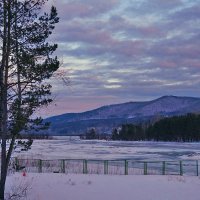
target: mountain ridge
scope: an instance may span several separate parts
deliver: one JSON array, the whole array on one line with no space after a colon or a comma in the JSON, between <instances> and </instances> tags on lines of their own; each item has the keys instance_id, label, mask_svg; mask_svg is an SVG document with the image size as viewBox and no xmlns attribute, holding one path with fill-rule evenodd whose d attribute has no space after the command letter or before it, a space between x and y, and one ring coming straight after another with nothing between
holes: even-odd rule
<instances>
[{"instance_id":1,"label":"mountain ridge","mask_svg":"<svg viewBox=\"0 0 200 200\"><path fill-rule=\"evenodd\" d=\"M62 135L68 135L79 134L84 133L87 129L95 127L102 132L110 132L114 127L119 126L124 123L139 123L144 121L149 120L157 115L164 117L174 116L179 115L183 115L189 113L200 113L200 98L196 97L183 97L168 95L150 101L146 101L128 102L119 104L115 104L107 105L91 110L79 113L67 113L47 118L44 120L52 123L49 130L49 134Z\"/></svg>"}]
</instances>

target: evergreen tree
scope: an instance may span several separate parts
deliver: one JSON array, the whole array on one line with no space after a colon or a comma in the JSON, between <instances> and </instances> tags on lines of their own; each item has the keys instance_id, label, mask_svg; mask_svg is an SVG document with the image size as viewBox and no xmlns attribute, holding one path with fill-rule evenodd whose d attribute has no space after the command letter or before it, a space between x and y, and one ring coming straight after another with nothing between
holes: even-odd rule
<instances>
[{"instance_id":1,"label":"evergreen tree","mask_svg":"<svg viewBox=\"0 0 200 200\"><path fill-rule=\"evenodd\" d=\"M190 114L189 114L185 116L179 116L163 119L148 127L146 131L147 138L148 140L165 141L181 141L185 142L200 141L200 115Z\"/></svg>"},{"instance_id":2,"label":"evergreen tree","mask_svg":"<svg viewBox=\"0 0 200 200\"><path fill-rule=\"evenodd\" d=\"M4 194L7 171L16 136L23 130L40 127L42 120L40 118L33 120L31 117L35 110L40 106L47 105L51 102L50 94L51 85L44 82L44 80L50 78L59 66L59 62L56 57L52 57L53 52L57 49L57 44L50 44L45 40L50 36L55 25L60 20L57 16L57 12L55 7L52 7L50 13L46 13L39 15L41 8L48 0L26 0L22 1L18 0L0 0L0 38L2 42L0 45L1 56L0 67L0 136L2 141L1 152L1 166L0 189L0 200L4 200ZM6 149L6 140L11 137L11 142L7 152Z\"/></svg>"},{"instance_id":3,"label":"evergreen tree","mask_svg":"<svg viewBox=\"0 0 200 200\"><path fill-rule=\"evenodd\" d=\"M91 129L87 131L85 135L86 135L86 139L90 140L95 139L99 138L98 137L97 133L96 132L95 128L91 128Z\"/></svg>"},{"instance_id":4,"label":"evergreen tree","mask_svg":"<svg viewBox=\"0 0 200 200\"><path fill-rule=\"evenodd\" d=\"M145 133L143 127L141 125L127 124L123 124L120 131L118 133L117 129L114 129L112 133L112 137L110 137L114 140L122 140L131 141L144 140L145 138Z\"/></svg>"},{"instance_id":5,"label":"evergreen tree","mask_svg":"<svg viewBox=\"0 0 200 200\"><path fill-rule=\"evenodd\" d=\"M112 140L127 140L127 141L131 140L135 141L142 140L166 141L188 142L199 141L200 141L200 115L192 114L188 114L184 116L177 116L169 118L165 118L158 121L153 124L149 124L148 126L141 125L127 124L122 125L121 129L118 134L116 129L113 130L112 135Z\"/></svg>"},{"instance_id":6,"label":"evergreen tree","mask_svg":"<svg viewBox=\"0 0 200 200\"><path fill-rule=\"evenodd\" d=\"M119 134L117 128L116 128L114 129L113 129L111 137L112 140L119 140L120 138L119 139Z\"/></svg>"}]
</instances>

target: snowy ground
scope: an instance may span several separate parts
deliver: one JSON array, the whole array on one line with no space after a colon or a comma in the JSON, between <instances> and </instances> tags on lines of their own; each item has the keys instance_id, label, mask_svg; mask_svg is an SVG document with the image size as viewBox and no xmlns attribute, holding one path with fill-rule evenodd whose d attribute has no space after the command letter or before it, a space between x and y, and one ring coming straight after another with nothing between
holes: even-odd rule
<instances>
[{"instance_id":1,"label":"snowy ground","mask_svg":"<svg viewBox=\"0 0 200 200\"><path fill-rule=\"evenodd\" d=\"M132 199L139 200L200 200L200 181L199 177L163 176L126 176L94 175L54 174L26 174L26 176L22 176L22 173L17 173L8 177L7 186L7 192L17 191L18 189L15 185L20 185L22 190L22 188L28 187L26 200L97 200L134 200Z\"/></svg>"},{"instance_id":2,"label":"snowy ground","mask_svg":"<svg viewBox=\"0 0 200 200\"><path fill-rule=\"evenodd\" d=\"M26 200L107 200L115 199L114 200L169 200L200 200L200 178L195 176L183 176L167 175L163 176L157 175L152 176L134 175L93 175L74 174L48 173L41 174L37 173L27 173L26 176L22 176L22 173L9 174L6 189L7 193L17 193L27 187L27 196ZM200 159L200 143L176 143L154 142L133 142L111 141L93 141L71 140L62 140L35 140L31 149L27 152L18 153L18 148L13 156L16 156L24 158L51 159L79 159L132 159L137 161L144 160L161 160ZM20 184L20 188L16 187Z\"/></svg>"},{"instance_id":3,"label":"snowy ground","mask_svg":"<svg viewBox=\"0 0 200 200\"><path fill-rule=\"evenodd\" d=\"M131 159L139 161L140 160L160 160L172 160L189 159L187 160L196 159L200 159L200 143L187 143L165 142L141 142L109 141L102 141L94 140L90 141L84 140L60 140L34 140L31 150L25 152L15 153L14 156L19 156L24 158L49 159L104 159L102 160L111 159Z\"/></svg>"}]
</instances>

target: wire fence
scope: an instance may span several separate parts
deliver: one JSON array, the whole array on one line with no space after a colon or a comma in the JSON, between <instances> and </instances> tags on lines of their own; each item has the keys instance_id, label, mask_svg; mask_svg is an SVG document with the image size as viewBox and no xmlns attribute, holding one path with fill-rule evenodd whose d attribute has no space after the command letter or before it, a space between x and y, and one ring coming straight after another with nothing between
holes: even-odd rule
<instances>
[{"instance_id":1,"label":"wire fence","mask_svg":"<svg viewBox=\"0 0 200 200\"><path fill-rule=\"evenodd\" d=\"M199 160L191 160L169 161L146 161L124 160L97 160L75 159L49 160L31 159L22 159L14 158L11 163L10 168L16 171L25 170L28 172L37 173L64 173L87 174L99 174L122 175L181 175L199 176Z\"/></svg>"}]
</instances>

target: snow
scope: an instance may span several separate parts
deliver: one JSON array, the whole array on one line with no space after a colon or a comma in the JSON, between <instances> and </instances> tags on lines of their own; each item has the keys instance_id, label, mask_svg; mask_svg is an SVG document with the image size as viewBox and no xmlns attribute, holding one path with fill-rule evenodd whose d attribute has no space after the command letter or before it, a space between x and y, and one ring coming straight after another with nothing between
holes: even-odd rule
<instances>
[{"instance_id":1,"label":"snow","mask_svg":"<svg viewBox=\"0 0 200 200\"><path fill-rule=\"evenodd\" d=\"M121 175L70 174L70 172L65 174L59 173L38 173L26 172L26 177L21 173L11 173L8 177L6 185L6 192L11 194L24 190L22 189L28 187L26 200L63 200L67 199L72 200L123 200L130 200L134 199L139 200L199 200L200 177L195 176L185 176L167 175L163 176L157 175L127 175L129 176ZM34 158L39 159L87 159L131 159L137 161L143 160L150 161L161 161L166 160L177 161L181 159L200 159L200 143L191 143L147 142L133 142L111 141L106 141L68 140L59 138L56 140L34 140L31 150L19 153L15 152L13 156L30 159ZM91 164L88 161L88 171Z\"/></svg>"},{"instance_id":2,"label":"snow","mask_svg":"<svg viewBox=\"0 0 200 200\"><path fill-rule=\"evenodd\" d=\"M106 160L119 159L147 160L166 160L174 160L189 159L187 160L196 159L200 159L200 143L162 142L137 142L131 141L127 142L123 141L117 141L81 140L77 140L55 139L53 140L34 140L33 144L31 148L28 152L21 152L19 153L15 152L14 156L32 159L32 158L39 159L102 159Z\"/></svg>"},{"instance_id":3,"label":"snow","mask_svg":"<svg viewBox=\"0 0 200 200\"><path fill-rule=\"evenodd\" d=\"M118 200L134 200L132 199L141 200L186 200L190 199L195 200L199 200L200 190L199 192L200 184L200 177L180 176L133 176L117 175L113 176L109 175L86 175L64 174L53 174L55 173L47 174L28 173L24 177L22 173L16 173L8 176L6 188L6 192L11 192L12 187L16 189L16 185L21 185L21 188L28 187L27 196L26 200L63 200L67 199L72 200L112 200L110 199Z\"/></svg>"}]
</instances>

